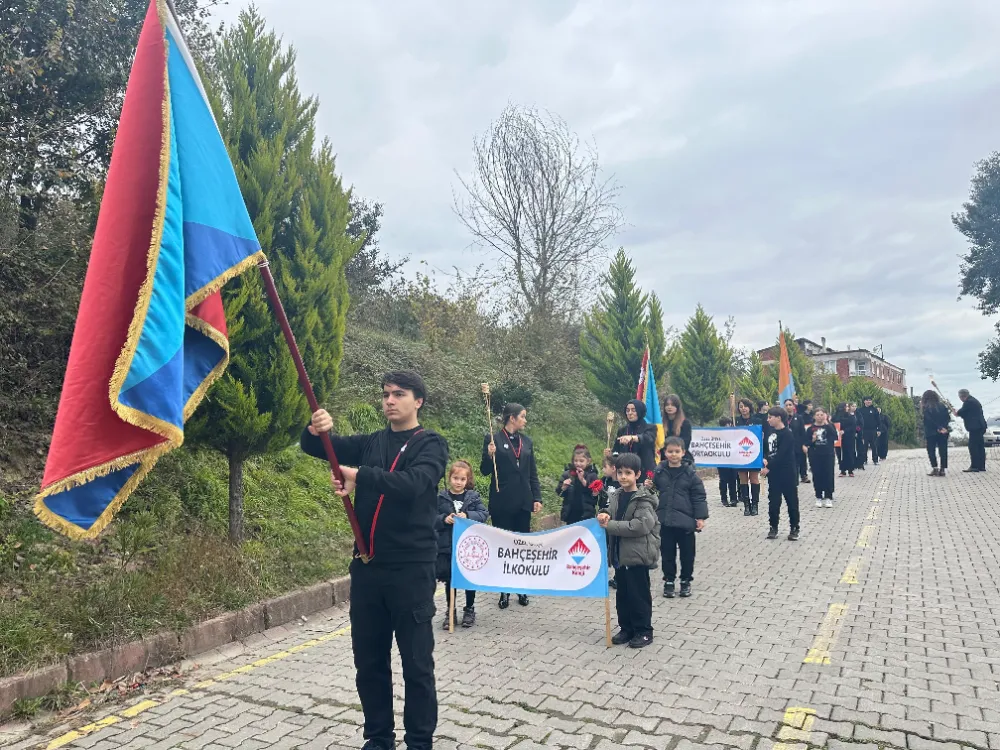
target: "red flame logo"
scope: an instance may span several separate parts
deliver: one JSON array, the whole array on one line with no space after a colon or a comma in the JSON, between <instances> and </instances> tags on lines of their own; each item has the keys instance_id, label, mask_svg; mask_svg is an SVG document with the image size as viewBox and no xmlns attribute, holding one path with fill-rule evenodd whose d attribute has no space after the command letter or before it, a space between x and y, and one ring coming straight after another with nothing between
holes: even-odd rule
<instances>
[{"instance_id":1,"label":"red flame logo","mask_svg":"<svg viewBox=\"0 0 1000 750\"><path fill-rule=\"evenodd\" d=\"M578 538L578 540L570 547L569 552L570 555L575 557L579 556L582 557L589 554L590 550L581 539L583 538Z\"/></svg>"}]
</instances>

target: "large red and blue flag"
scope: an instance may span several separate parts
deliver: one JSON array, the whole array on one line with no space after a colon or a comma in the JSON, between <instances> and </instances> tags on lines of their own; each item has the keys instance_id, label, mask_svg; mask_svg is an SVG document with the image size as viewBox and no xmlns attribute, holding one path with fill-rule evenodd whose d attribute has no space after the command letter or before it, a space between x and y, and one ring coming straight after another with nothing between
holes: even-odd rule
<instances>
[{"instance_id":1,"label":"large red and blue flag","mask_svg":"<svg viewBox=\"0 0 1000 750\"><path fill-rule=\"evenodd\" d=\"M102 201L50 449L35 512L45 524L73 538L91 538L100 533L160 456L184 442L184 424L229 361L227 330L220 288L229 279L254 265L263 257L230 160L203 87L176 20L165 0L151 0L131 71Z\"/></svg>"},{"instance_id":2,"label":"large red and blue flag","mask_svg":"<svg viewBox=\"0 0 1000 750\"><path fill-rule=\"evenodd\" d=\"M795 387L794 380L789 358L784 331L779 331L779 375L778 379L779 395L778 405L783 405L785 401L794 397L795 393Z\"/></svg>"}]
</instances>

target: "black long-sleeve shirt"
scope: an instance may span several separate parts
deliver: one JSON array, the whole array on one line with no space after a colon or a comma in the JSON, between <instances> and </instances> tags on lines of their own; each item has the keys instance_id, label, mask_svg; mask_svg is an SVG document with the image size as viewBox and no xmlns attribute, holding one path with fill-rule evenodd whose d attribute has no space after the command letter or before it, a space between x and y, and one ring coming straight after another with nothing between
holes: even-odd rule
<instances>
[{"instance_id":1,"label":"black long-sleeve shirt","mask_svg":"<svg viewBox=\"0 0 1000 750\"><path fill-rule=\"evenodd\" d=\"M765 459L768 472L769 481L777 481L788 480L795 483L798 473L798 462L796 451L801 450L794 435L788 427L772 430L767 438Z\"/></svg>"},{"instance_id":2,"label":"black long-sleeve shirt","mask_svg":"<svg viewBox=\"0 0 1000 750\"><path fill-rule=\"evenodd\" d=\"M980 402L974 397L970 395L965 400L962 405L957 411L957 416L963 419L965 429L970 432L976 430L984 430L987 426L983 408Z\"/></svg>"},{"instance_id":3,"label":"black long-sleeve shirt","mask_svg":"<svg viewBox=\"0 0 1000 750\"><path fill-rule=\"evenodd\" d=\"M372 564L393 564L436 561L438 546L435 526L437 515L437 488L444 475L448 457L448 445L443 437L432 431L421 428L397 432L388 427L375 433L350 436L329 435L338 459L344 465L358 467L354 504L362 533L368 545ZM321 439L305 429L300 440L302 450L311 456L325 458Z\"/></svg>"}]
</instances>

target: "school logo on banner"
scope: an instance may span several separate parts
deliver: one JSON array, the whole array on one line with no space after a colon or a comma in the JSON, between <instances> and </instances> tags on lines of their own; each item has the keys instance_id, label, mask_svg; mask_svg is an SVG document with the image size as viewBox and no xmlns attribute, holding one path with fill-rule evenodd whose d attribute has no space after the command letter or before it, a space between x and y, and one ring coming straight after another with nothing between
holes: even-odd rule
<instances>
[{"instance_id":1,"label":"school logo on banner","mask_svg":"<svg viewBox=\"0 0 1000 750\"><path fill-rule=\"evenodd\" d=\"M512 532L457 517L453 534L452 585L455 589L582 597L606 597L608 593L608 576L605 532L594 519L553 530L526 534Z\"/></svg>"},{"instance_id":2,"label":"school logo on banner","mask_svg":"<svg viewBox=\"0 0 1000 750\"><path fill-rule=\"evenodd\" d=\"M732 468L746 470L760 469L763 465L762 438L762 427L758 425L743 427L693 428L690 451L695 460L695 464L700 467Z\"/></svg>"}]
</instances>

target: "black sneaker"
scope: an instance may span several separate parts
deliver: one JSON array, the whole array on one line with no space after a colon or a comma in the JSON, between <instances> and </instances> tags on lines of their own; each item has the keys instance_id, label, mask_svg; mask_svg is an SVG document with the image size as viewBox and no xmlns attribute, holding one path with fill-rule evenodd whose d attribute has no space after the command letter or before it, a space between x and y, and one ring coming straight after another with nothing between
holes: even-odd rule
<instances>
[{"instance_id":1,"label":"black sneaker","mask_svg":"<svg viewBox=\"0 0 1000 750\"><path fill-rule=\"evenodd\" d=\"M633 635L621 629L616 635L612 637L611 641L613 645L620 645L629 644L633 638Z\"/></svg>"},{"instance_id":2,"label":"black sneaker","mask_svg":"<svg viewBox=\"0 0 1000 750\"><path fill-rule=\"evenodd\" d=\"M847 475L847 473L843 471L842 471L839 473L839 477L842 478L846 477Z\"/></svg>"},{"instance_id":3,"label":"black sneaker","mask_svg":"<svg viewBox=\"0 0 1000 750\"><path fill-rule=\"evenodd\" d=\"M791 530L787 538L790 541L798 541L799 537L799 530L800 529L796 528Z\"/></svg>"},{"instance_id":4,"label":"black sneaker","mask_svg":"<svg viewBox=\"0 0 1000 750\"><path fill-rule=\"evenodd\" d=\"M777 538L778 533L778 529L775 527L771 527L767 535L767 539L773 540Z\"/></svg>"},{"instance_id":5,"label":"black sneaker","mask_svg":"<svg viewBox=\"0 0 1000 750\"><path fill-rule=\"evenodd\" d=\"M663 589L663 598L675 598L675 581L665 581Z\"/></svg>"},{"instance_id":6,"label":"black sneaker","mask_svg":"<svg viewBox=\"0 0 1000 750\"><path fill-rule=\"evenodd\" d=\"M682 581L680 588L680 597L684 598L692 596L692 589L690 581Z\"/></svg>"},{"instance_id":7,"label":"black sneaker","mask_svg":"<svg viewBox=\"0 0 1000 750\"><path fill-rule=\"evenodd\" d=\"M641 635L637 635L628 642L628 647L635 649L643 648L649 645L653 642L653 636L650 634L645 634Z\"/></svg>"},{"instance_id":8,"label":"black sneaker","mask_svg":"<svg viewBox=\"0 0 1000 750\"><path fill-rule=\"evenodd\" d=\"M446 615L442 623L442 629L446 631L450 629L450 616Z\"/></svg>"},{"instance_id":9,"label":"black sneaker","mask_svg":"<svg viewBox=\"0 0 1000 750\"><path fill-rule=\"evenodd\" d=\"M368 740L363 747L362 750L395 750L396 746L395 741L390 742L386 742L374 740Z\"/></svg>"},{"instance_id":10,"label":"black sneaker","mask_svg":"<svg viewBox=\"0 0 1000 750\"><path fill-rule=\"evenodd\" d=\"M518 594L518 605L525 607L529 605L529 600L527 595L523 594Z\"/></svg>"},{"instance_id":11,"label":"black sneaker","mask_svg":"<svg viewBox=\"0 0 1000 750\"><path fill-rule=\"evenodd\" d=\"M611 578L609 581L609 588L613 589L617 589L617 583L615 578Z\"/></svg>"},{"instance_id":12,"label":"black sneaker","mask_svg":"<svg viewBox=\"0 0 1000 750\"><path fill-rule=\"evenodd\" d=\"M510 604L510 593L501 593L499 599L498 605L500 609L507 609Z\"/></svg>"},{"instance_id":13,"label":"black sneaker","mask_svg":"<svg viewBox=\"0 0 1000 750\"><path fill-rule=\"evenodd\" d=\"M464 628L470 628L474 626L476 621L476 616L474 607L466 607L463 611L463 615L461 625Z\"/></svg>"},{"instance_id":14,"label":"black sneaker","mask_svg":"<svg viewBox=\"0 0 1000 750\"><path fill-rule=\"evenodd\" d=\"M807 484L811 483L811 481L808 476L802 478L802 482Z\"/></svg>"}]
</instances>

